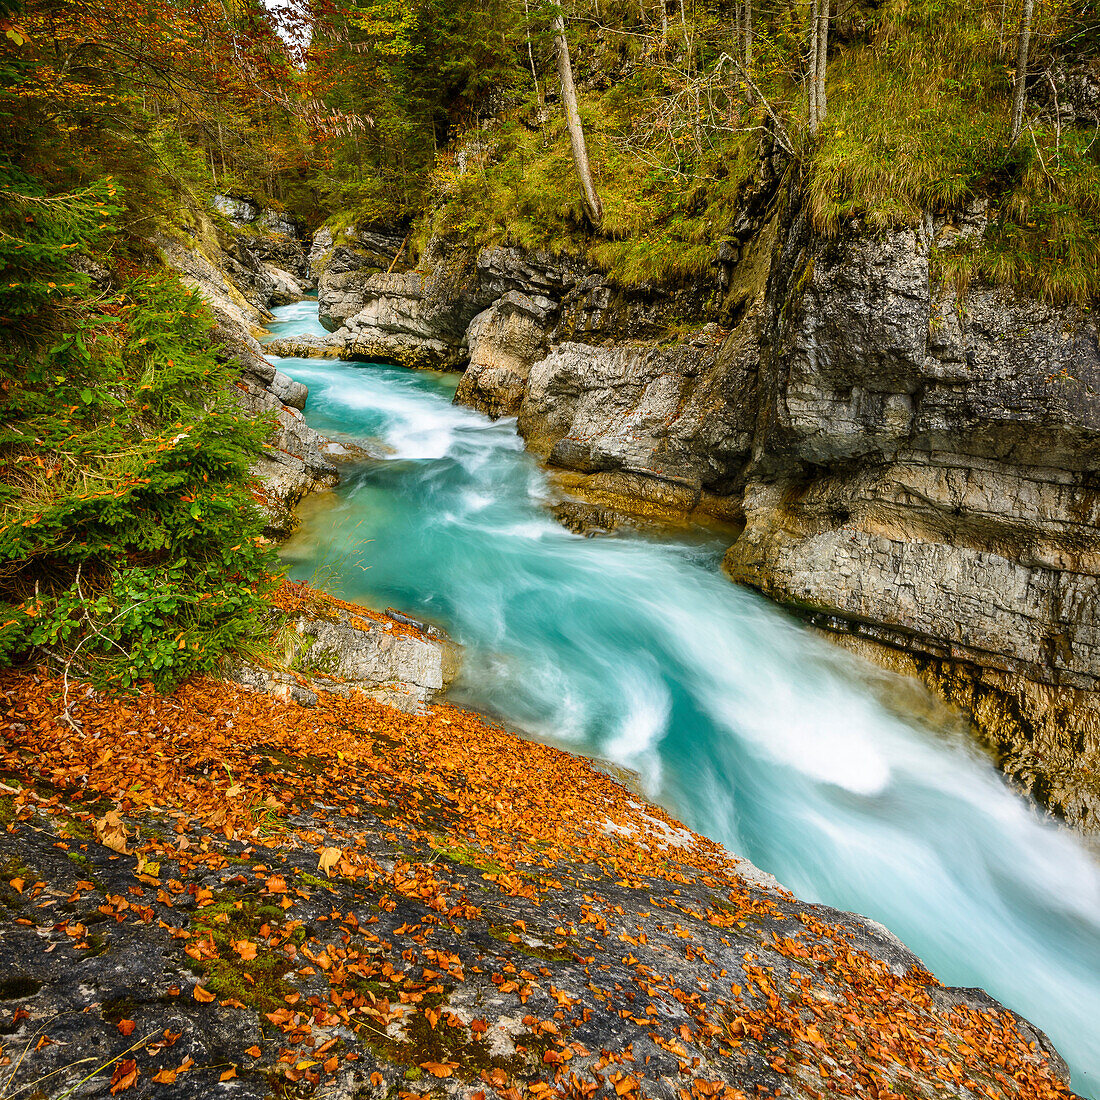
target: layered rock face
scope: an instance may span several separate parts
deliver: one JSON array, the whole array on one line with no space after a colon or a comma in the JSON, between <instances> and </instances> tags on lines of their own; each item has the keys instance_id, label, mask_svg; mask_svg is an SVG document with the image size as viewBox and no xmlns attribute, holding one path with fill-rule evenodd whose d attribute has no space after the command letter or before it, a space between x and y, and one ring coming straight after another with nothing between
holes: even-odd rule
<instances>
[{"instance_id":1,"label":"layered rock face","mask_svg":"<svg viewBox=\"0 0 1100 1100\"><path fill-rule=\"evenodd\" d=\"M217 322L212 338L219 355L241 366L236 395L242 407L253 414L273 414L278 425L252 469L260 484L257 502L267 518L269 536L284 537L294 526L293 508L304 495L336 484L337 470L330 457L328 441L306 424L302 413L308 392L306 387L279 371L266 359L253 331L270 316L266 307L285 301L291 284L281 285L271 271L281 271L296 289L294 297L302 296L308 257L290 222L276 221L274 232L264 234L257 228L230 236L219 233L209 219L200 218L193 240L159 238L156 243L167 264L178 272L185 284L199 291ZM220 209L230 220L243 225L268 224L248 203L223 198ZM291 274L255 259L263 254L280 255L302 273L302 283ZM241 268L240 256L251 257L252 268ZM241 276L242 269L254 277Z\"/></svg>"},{"instance_id":2,"label":"layered rock face","mask_svg":"<svg viewBox=\"0 0 1100 1100\"><path fill-rule=\"evenodd\" d=\"M404 243L403 235L395 230L357 228L335 236L329 228L323 228L315 235L308 259L308 273L318 288L319 319L322 325L331 330L337 329L364 307L369 296L364 289L365 280L372 274L386 271L400 258L398 254Z\"/></svg>"},{"instance_id":3,"label":"layered rock face","mask_svg":"<svg viewBox=\"0 0 1100 1100\"><path fill-rule=\"evenodd\" d=\"M477 316L498 303L514 317L526 311L545 332L548 344L567 340L652 339L666 332L671 317L699 312L699 291L686 288L675 292L656 287L629 293L613 286L606 277L569 258L502 247L472 252L433 238L414 270L394 273L373 270L370 255L350 256L343 261L327 230L320 231L310 261L321 266L318 291L320 320L331 332L327 338L276 342L272 347L278 353L394 362L409 367L462 370L471 360L471 340L480 341L486 354L496 339L496 331L470 330ZM512 346L507 370L521 378L527 366L516 363L517 350L524 364L540 348ZM504 399L484 393L495 414L516 413L518 405L514 379L512 397ZM502 341L524 343L518 329L505 337L500 329ZM504 300L511 294L518 294L529 304ZM505 323L501 312L494 324ZM476 366L493 366L489 359Z\"/></svg>"},{"instance_id":4,"label":"layered rock face","mask_svg":"<svg viewBox=\"0 0 1100 1100\"><path fill-rule=\"evenodd\" d=\"M793 608L876 661L918 676L968 713L1009 772L1046 804L1083 828L1100 827L1100 641L1093 612L1100 566L1100 483L1093 472L1100 457L1100 358L1095 320L976 284L960 296L935 276L936 250L985 228L981 207L883 235L853 224L836 240L815 239L792 196L775 179L756 193L739 240L719 243L710 287L619 289L578 263L496 248L472 257L433 244L417 272L366 279L363 309L332 336L329 353L435 366L469 362L456 399L496 416L513 414L528 445L560 470L564 484L603 505L635 512L707 513L744 525L725 562L730 575Z\"/></svg>"},{"instance_id":5,"label":"layered rock face","mask_svg":"<svg viewBox=\"0 0 1100 1100\"><path fill-rule=\"evenodd\" d=\"M311 346L315 354L336 355L342 358L392 361L406 366L451 369L463 368L469 360L467 330L474 317L510 291L521 291L539 307L548 311L554 304L548 294L561 295L572 280L568 266L545 257L528 257L512 249L486 250L475 256L434 239L416 270L400 273L377 272L359 283L354 294L337 299L335 291L326 299L327 270L319 292L322 324L335 329L327 340Z\"/></svg>"},{"instance_id":6,"label":"layered rock face","mask_svg":"<svg viewBox=\"0 0 1100 1100\"><path fill-rule=\"evenodd\" d=\"M296 225L284 216L246 201L219 195L214 198L214 207L227 218L236 231L223 243L224 265L230 278L252 304L263 310L272 305L284 305L300 299L316 281L310 274L307 256Z\"/></svg>"},{"instance_id":7,"label":"layered rock face","mask_svg":"<svg viewBox=\"0 0 1100 1100\"><path fill-rule=\"evenodd\" d=\"M894 667L914 672L971 713L1008 771L1052 807L1083 827L1100 827L1096 765L1100 762L1100 653L1096 619L1100 502L1095 470L1100 451L1100 352L1095 321L1072 310L1054 310L991 288L974 287L960 300L951 288L938 288L929 268L932 248L957 228L927 223L920 230L807 248L794 229L787 243L799 256L780 272L803 281L799 292L776 297L772 339L744 502L747 528L726 556L731 576L802 610L823 626L855 635L854 647Z\"/></svg>"}]
</instances>

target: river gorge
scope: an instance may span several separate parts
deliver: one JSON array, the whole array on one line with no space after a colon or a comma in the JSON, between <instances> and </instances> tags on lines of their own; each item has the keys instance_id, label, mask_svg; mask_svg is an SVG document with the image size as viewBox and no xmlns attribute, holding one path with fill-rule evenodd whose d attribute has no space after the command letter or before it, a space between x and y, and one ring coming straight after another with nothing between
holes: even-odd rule
<instances>
[{"instance_id":1,"label":"river gorge","mask_svg":"<svg viewBox=\"0 0 1100 1100\"><path fill-rule=\"evenodd\" d=\"M636 772L643 793L697 830L753 861L803 898L862 913L888 926L944 983L981 987L1047 1032L1072 1068L1075 1089L1084 1096L1100 1096L1100 870L1086 842L1015 794L960 721L912 682L883 672L830 645L758 595L730 583L719 568L730 539L697 528L659 534L627 530L611 538L582 538L555 521L548 507L561 496L543 467L525 451L511 419L494 420L451 403L459 376L378 364L284 357L279 368L310 388L305 420L323 435L358 444L365 456L345 466L336 491L305 501L300 528L282 549L292 576L321 583L338 596L381 608L391 605L439 624L464 647L463 670L449 698L544 740ZM322 334L315 300L277 307L272 337L300 339Z\"/></svg>"}]
</instances>

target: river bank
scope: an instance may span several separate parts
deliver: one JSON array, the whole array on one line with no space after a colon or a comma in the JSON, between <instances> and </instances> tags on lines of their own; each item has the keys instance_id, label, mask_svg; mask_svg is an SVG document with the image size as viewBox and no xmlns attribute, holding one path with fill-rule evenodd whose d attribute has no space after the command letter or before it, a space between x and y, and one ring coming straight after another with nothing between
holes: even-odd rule
<instances>
[{"instance_id":1,"label":"river bank","mask_svg":"<svg viewBox=\"0 0 1100 1100\"><path fill-rule=\"evenodd\" d=\"M193 681L169 696L100 697L81 691L64 723L53 706L61 682L39 674L0 675L4 882L0 884L0 1048L6 1094L202 1097L432 1097L742 1099L764 1094L811 1100L847 1094L930 1099L939 1096L1071 1100L1064 1067L1046 1038L977 990L945 988L884 928L861 918L801 902L714 843L693 834L577 757L515 737L451 706L408 715L366 699L325 696L307 708L213 681Z\"/></svg>"},{"instance_id":2,"label":"river bank","mask_svg":"<svg viewBox=\"0 0 1100 1100\"><path fill-rule=\"evenodd\" d=\"M562 528L546 507L555 497L539 464L523 450L512 425L451 404L456 376L377 365L286 358L280 366L311 387L306 417L318 430L355 437L377 457L345 472L343 485L304 509L302 526L284 549L293 574L305 580L319 571L344 597L382 607L394 605L442 624L464 647L464 670L450 697L567 747L637 770L648 794L693 827L770 871L799 895L871 915L888 926L946 980L985 988L1044 1023L1076 1066L1098 1065L1088 1020L1100 980L1095 902L1100 893L1095 864L1078 839L1043 818L1005 787L995 768L919 689L848 658L719 574L722 540L582 539ZM280 309L275 336L316 326L311 302Z\"/></svg>"}]
</instances>

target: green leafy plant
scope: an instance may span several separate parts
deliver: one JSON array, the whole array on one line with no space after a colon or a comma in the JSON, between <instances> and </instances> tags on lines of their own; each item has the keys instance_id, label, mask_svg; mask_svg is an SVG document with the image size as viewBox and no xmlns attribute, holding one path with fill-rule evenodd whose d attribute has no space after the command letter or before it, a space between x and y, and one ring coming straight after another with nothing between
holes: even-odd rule
<instances>
[{"instance_id":1,"label":"green leafy plant","mask_svg":"<svg viewBox=\"0 0 1100 1100\"><path fill-rule=\"evenodd\" d=\"M220 655L257 630L274 562L247 489L249 467L271 426L239 412L231 400L232 368L217 361L210 345L211 320L199 297L164 272L141 272L116 295L94 298L68 257L89 246L110 227L110 181L84 192L46 199L25 179L6 193L14 198L7 222L30 218L36 230L22 238L7 232L0 240L0 277L9 295L2 321L11 331L10 350L0 353L0 601L0 663L40 650L96 682L128 686L145 679L164 689L195 672L211 670Z\"/></svg>"}]
</instances>

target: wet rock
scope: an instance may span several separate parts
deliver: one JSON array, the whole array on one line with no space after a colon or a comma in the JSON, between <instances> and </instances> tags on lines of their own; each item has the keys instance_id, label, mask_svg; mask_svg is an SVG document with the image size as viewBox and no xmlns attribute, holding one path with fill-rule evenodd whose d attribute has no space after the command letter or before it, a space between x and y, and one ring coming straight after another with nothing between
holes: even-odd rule
<instances>
[{"instance_id":1,"label":"wet rock","mask_svg":"<svg viewBox=\"0 0 1100 1100\"><path fill-rule=\"evenodd\" d=\"M304 409L309 389L302 383L295 381L277 369L269 385L270 392L281 401L283 405L300 410Z\"/></svg>"},{"instance_id":2,"label":"wet rock","mask_svg":"<svg viewBox=\"0 0 1100 1100\"><path fill-rule=\"evenodd\" d=\"M289 535L296 524L293 514L294 507L306 494L336 485L338 478L337 468L323 450L327 440L307 425L300 411L284 402L275 392L246 374L237 385L238 400L246 411L256 414L274 413L277 426L251 470L260 482L255 501L267 518L268 537L280 538ZM304 405L304 387L273 370L275 378L283 377L292 389L291 396L300 395Z\"/></svg>"},{"instance_id":3,"label":"wet rock","mask_svg":"<svg viewBox=\"0 0 1100 1100\"><path fill-rule=\"evenodd\" d=\"M444 368L453 364L455 355L459 353L453 343L441 335L438 320L434 317L431 303L425 303L425 290L420 274L410 272L402 274L378 274L371 276L361 288L366 303L337 330L331 341L345 352L367 360L392 361L407 367Z\"/></svg>"},{"instance_id":4,"label":"wet rock","mask_svg":"<svg viewBox=\"0 0 1100 1100\"><path fill-rule=\"evenodd\" d=\"M579 501L563 501L554 505L551 510L556 519L571 532L589 537L604 534L610 534L629 521L628 517L610 508Z\"/></svg>"},{"instance_id":5,"label":"wet rock","mask_svg":"<svg viewBox=\"0 0 1100 1100\"><path fill-rule=\"evenodd\" d=\"M271 282L272 286L268 294L268 306L275 306L286 305L299 300L304 297L308 289L305 283L297 278L289 272L272 264L265 264L264 268Z\"/></svg>"},{"instance_id":6,"label":"wet rock","mask_svg":"<svg viewBox=\"0 0 1100 1100\"><path fill-rule=\"evenodd\" d=\"M265 341L264 345L265 353L280 357L325 358L337 359L345 356L345 348L341 342L307 334L288 338L282 337Z\"/></svg>"}]
</instances>

